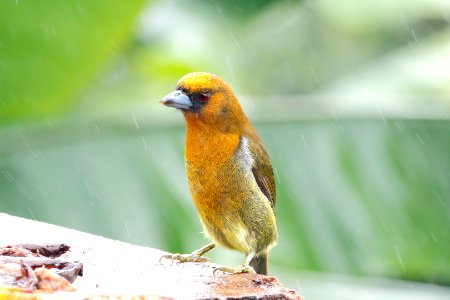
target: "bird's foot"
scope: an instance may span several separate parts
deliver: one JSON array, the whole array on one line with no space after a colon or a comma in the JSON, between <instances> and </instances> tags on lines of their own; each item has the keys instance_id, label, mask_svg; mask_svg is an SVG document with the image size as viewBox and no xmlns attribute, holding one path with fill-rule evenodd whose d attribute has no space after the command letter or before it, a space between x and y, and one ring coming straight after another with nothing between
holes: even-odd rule
<instances>
[{"instance_id":1,"label":"bird's foot","mask_svg":"<svg viewBox=\"0 0 450 300\"><path fill-rule=\"evenodd\" d=\"M175 253L177 254L169 254L163 255L160 259L160 261L165 259L172 260L176 260L182 263L189 262L209 262L209 259L205 257L199 255L195 253L185 254L181 254Z\"/></svg>"},{"instance_id":2,"label":"bird's foot","mask_svg":"<svg viewBox=\"0 0 450 300\"><path fill-rule=\"evenodd\" d=\"M255 273L254 269L251 266L247 265L242 265L240 266L235 268L229 267L220 267L216 268L213 272L213 275L216 276L216 272L228 273L232 274L249 273Z\"/></svg>"}]
</instances>

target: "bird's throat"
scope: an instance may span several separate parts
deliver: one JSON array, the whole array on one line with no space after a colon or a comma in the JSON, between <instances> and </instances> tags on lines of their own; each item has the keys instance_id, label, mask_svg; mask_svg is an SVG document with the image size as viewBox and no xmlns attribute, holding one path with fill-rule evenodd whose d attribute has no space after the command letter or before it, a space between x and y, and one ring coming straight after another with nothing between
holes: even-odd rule
<instances>
[{"instance_id":1,"label":"bird's throat","mask_svg":"<svg viewBox=\"0 0 450 300\"><path fill-rule=\"evenodd\" d=\"M238 146L239 142L239 135L236 133L231 133L229 132L225 133L211 126L204 126L200 124L193 124L190 122L186 122L186 127L185 160L194 165L206 164L215 165L226 162L232 157Z\"/></svg>"}]
</instances>

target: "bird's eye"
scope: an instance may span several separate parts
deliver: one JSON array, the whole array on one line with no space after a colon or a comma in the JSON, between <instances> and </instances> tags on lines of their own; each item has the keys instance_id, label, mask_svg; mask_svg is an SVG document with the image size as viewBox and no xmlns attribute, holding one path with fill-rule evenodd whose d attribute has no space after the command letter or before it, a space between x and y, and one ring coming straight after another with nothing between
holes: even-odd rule
<instances>
[{"instance_id":1,"label":"bird's eye","mask_svg":"<svg viewBox=\"0 0 450 300\"><path fill-rule=\"evenodd\" d=\"M201 93L200 95L199 93L198 100L201 102L206 102L209 98L209 94L207 93Z\"/></svg>"}]
</instances>

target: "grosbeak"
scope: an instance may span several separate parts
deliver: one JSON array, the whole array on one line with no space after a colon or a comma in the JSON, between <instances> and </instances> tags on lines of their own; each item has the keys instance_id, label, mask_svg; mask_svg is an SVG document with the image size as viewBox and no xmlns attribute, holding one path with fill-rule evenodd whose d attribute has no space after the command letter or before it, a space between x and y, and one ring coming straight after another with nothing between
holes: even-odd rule
<instances>
[{"instance_id":1,"label":"grosbeak","mask_svg":"<svg viewBox=\"0 0 450 300\"><path fill-rule=\"evenodd\" d=\"M185 118L186 128L185 155L185 168L191 194L206 236L213 242L189 254L165 256L182 261L200 261L205 259L201 256L218 245L239 251L247 256L239 268L218 268L223 271L235 273L255 271L260 274L267 274L267 253L275 245L277 237L277 229L274 211L275 199L275 185L272 166L267 153L258 135L244 113L236 97L227 83L217 75L201 72L186 74L179 80L176 90L165 96L160 102L166 106L173 107L180 110Z\"/></svg>"}]
</instances>

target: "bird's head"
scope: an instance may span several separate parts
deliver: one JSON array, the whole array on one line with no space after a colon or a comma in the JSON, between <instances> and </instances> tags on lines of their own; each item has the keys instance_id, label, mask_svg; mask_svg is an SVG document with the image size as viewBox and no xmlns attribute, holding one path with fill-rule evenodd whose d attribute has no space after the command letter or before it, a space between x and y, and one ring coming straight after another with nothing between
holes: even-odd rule
<instances>
[{"instance_id":1,"label":"bird's head","mask_svg":"<svg viewBox=\"0 0 450 300\"><path fill-rule=\"evenodd\" d=\"M234 124L246 120L246 118L240 106L236 97L227 83L222 79L216 75L204 72L194 72L183 76L178 82L176 90L163 97L160 103L181 110L187 122L194 123L199 122L207 124L212 124L220 127L224 126L228 128Z\"/></svg>"}]
</instances>

